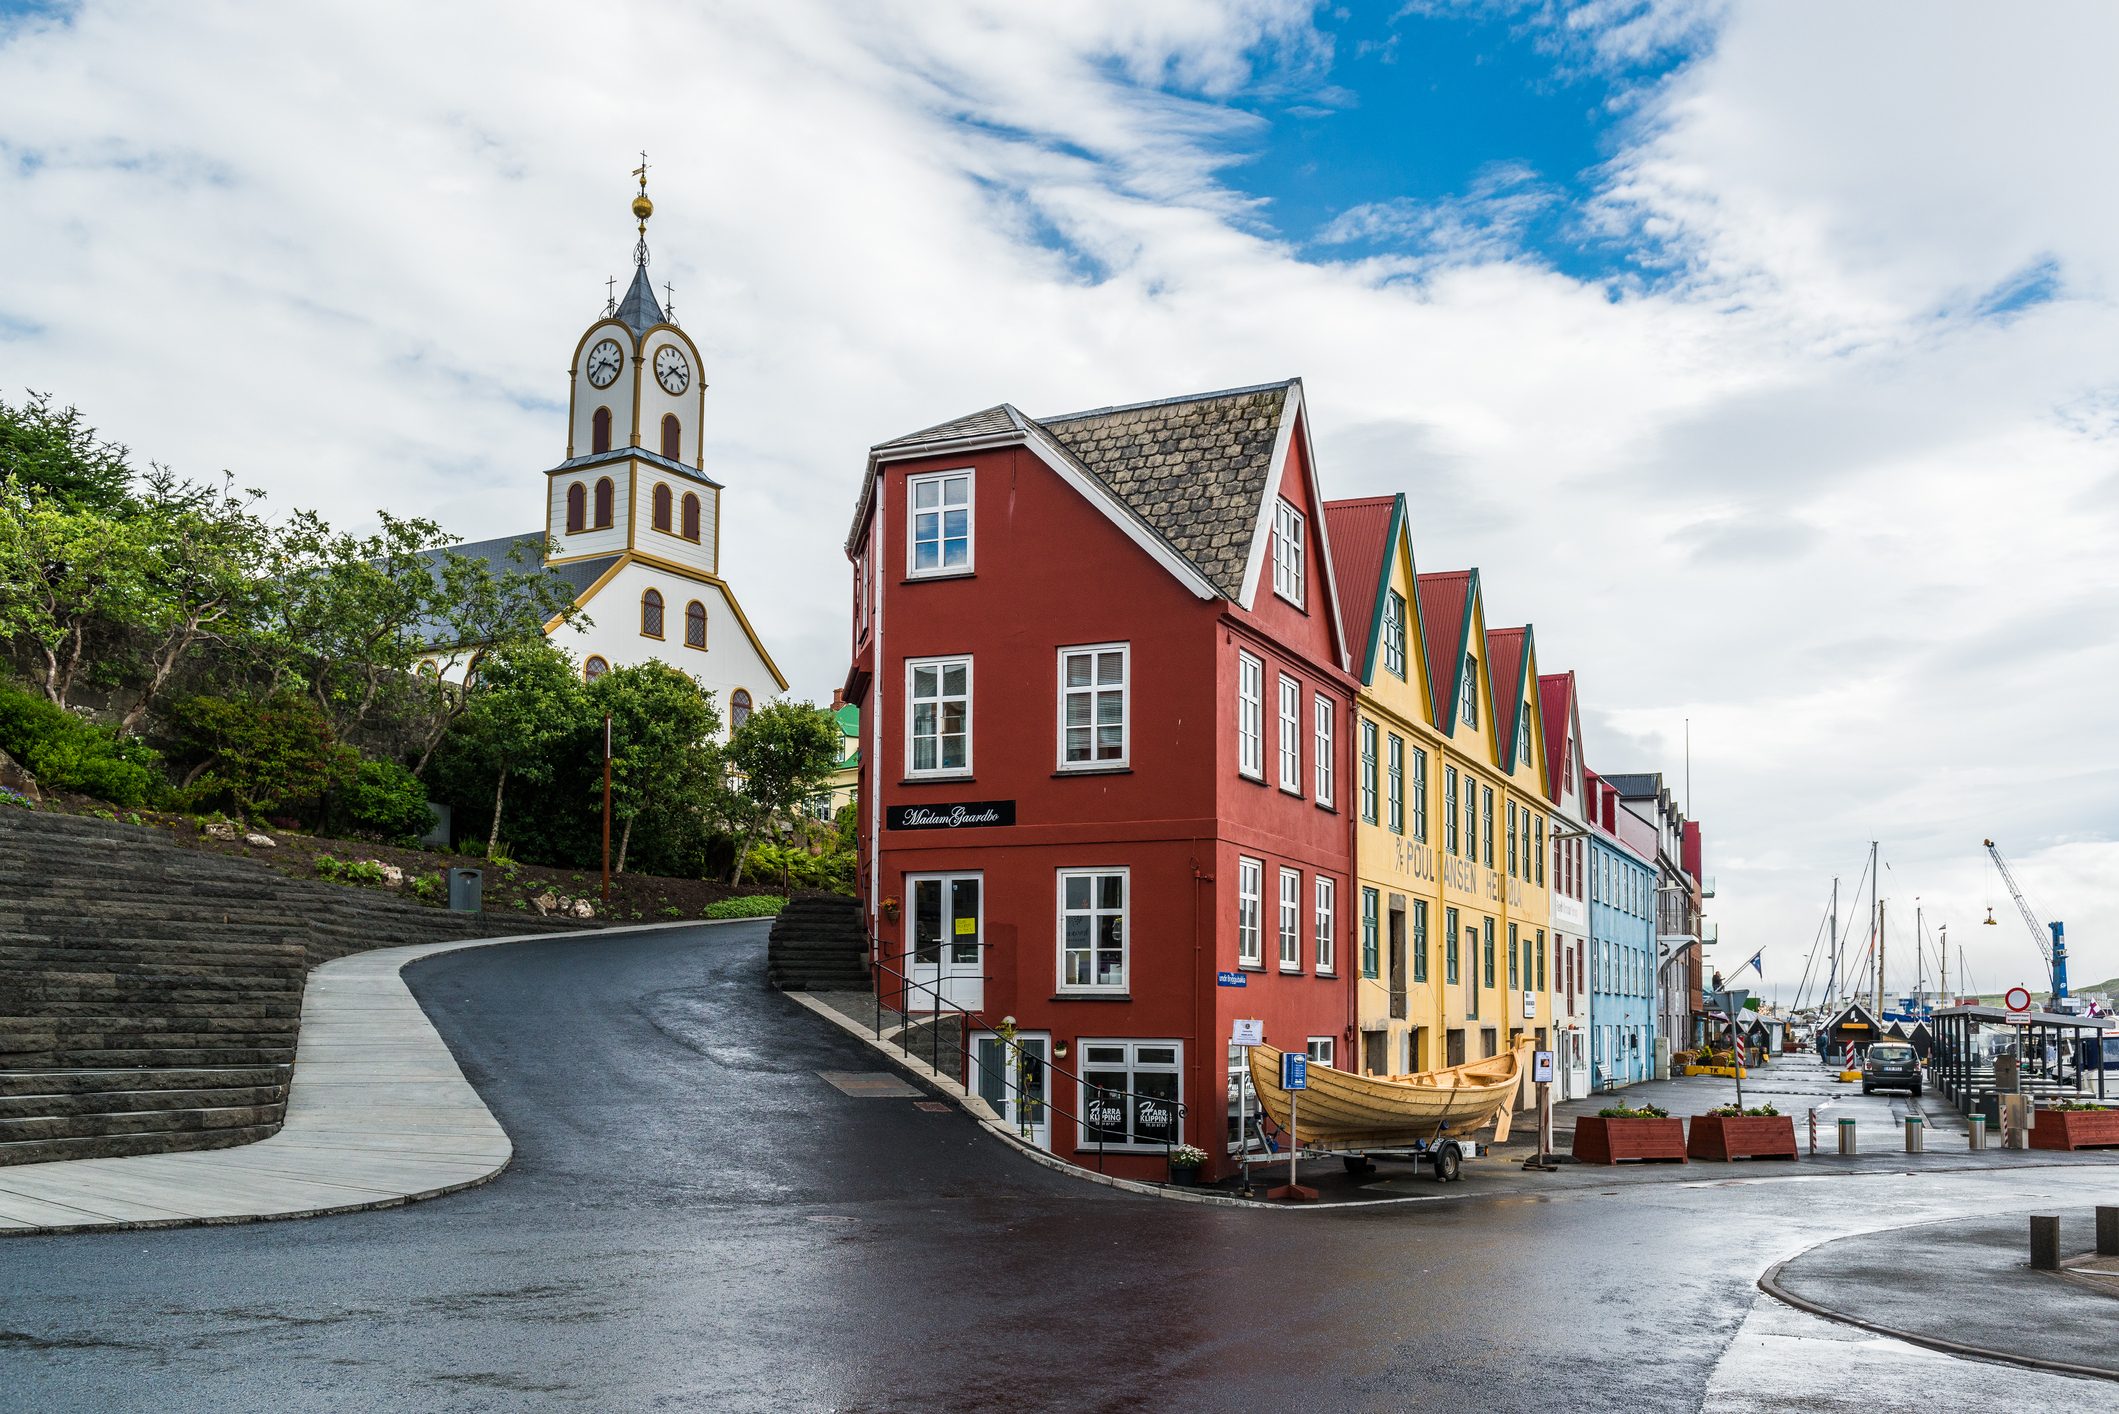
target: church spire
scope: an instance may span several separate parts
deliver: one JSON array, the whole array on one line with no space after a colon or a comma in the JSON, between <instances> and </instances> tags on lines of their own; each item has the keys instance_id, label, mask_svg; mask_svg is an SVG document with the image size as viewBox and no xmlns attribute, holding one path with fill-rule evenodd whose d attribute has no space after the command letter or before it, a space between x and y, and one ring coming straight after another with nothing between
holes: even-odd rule
<instances>
[{"instance_id":1,"label":"church spire","mask_svg":"<svg viewBox=\"0 0 2119 1414\"><path fill-rule=\"evenodd\" d=\"M626 295L616 306L615 315L638 335L657 324L666 322L664 311L656 299L648 274L649 253L645 235L647 222L653 213L653 204L646 192L648 164L643 150L640 165L632 174L639 180L639 190L630 207L637 223L638 235L635 251L636 271Z\"/></svg>"}]
</instances>

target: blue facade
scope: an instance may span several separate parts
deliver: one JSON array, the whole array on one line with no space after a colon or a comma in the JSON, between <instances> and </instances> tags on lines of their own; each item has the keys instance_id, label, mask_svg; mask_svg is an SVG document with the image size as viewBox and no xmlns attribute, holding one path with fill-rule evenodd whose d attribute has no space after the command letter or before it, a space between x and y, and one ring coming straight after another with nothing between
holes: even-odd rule
<instances>
[{"instance_id":1,"label":"blue facade","mask_svg":"<svg viewBox=\"0 0 2119 1414\"><path fill-rule=\"evenodd\" d=\"M1592 1085L1601 1090L1653 1078L1655 1049L1655 868L1593 831L1590 837L1590 1037Z\"/></svg>"}]
</instances>

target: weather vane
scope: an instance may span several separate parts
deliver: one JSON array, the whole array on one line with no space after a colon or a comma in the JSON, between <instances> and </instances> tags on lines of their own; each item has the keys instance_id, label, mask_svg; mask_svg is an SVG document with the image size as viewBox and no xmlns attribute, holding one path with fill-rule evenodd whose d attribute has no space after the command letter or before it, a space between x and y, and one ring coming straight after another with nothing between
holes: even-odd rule
<instances>
[{"instance_id":1,"label":"weather vane","mask_svg":"<svg viewBox=\"0 0 2119 1414\"><path fill-rule=\"evenodd\" d=\"M647 221L653 212L653 205L646 192L648 167L647 153L643 149L640 154L640 164L632 173L639 181L639 191L632 203L631 209L637 220L639 236L635 251L636 265L644 267L648 262L648 251L645 235Z\"/></svg>"}]
</instances>

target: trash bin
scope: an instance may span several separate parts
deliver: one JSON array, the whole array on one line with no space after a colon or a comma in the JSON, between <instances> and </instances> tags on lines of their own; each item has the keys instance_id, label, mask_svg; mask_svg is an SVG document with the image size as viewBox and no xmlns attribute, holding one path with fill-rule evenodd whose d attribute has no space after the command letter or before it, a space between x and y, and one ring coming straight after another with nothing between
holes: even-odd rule
<instances>
[{"instance_id":1,"label":"trash bin","mask_svg":"<svg viewBox=\"0 0 2119 1414\"><path fill-rule=\"evenodd\" d=\"M1857 1120L1852 1117L1840 1117L1838 1121L1838 1153L1843 1156L1854 1156L1857 1152L1856 1136L1857 1132Z\"/></svg>"},{"instance_id":2,"label":"trash bin","mask_svg":"<svg viewBox=\"0 0 2119 1414\"><path fill-rule=\"evenodd\" d=\"M1924 1117L1919 1114L1909 1114L1904 1118L1905 1150L1908 1154L1924 1152L1924 1136L1925 1130Z\"/></svg>"},{"instance_id":3,"label":"trash bin","mask_svg":"<svg viewBox=\"0 0 2119 1414\"><path fill-rule=\"evenodd\" d=\"M1984 1150L1987 1146L1987 1116L1982 1113L1974 1113L1968 1117L1969 1128L1968 1133L1969 1150Z\"/></svg>"},{"instance_id":4,"label":"trash bin","mask_svg":"<svg viewBox=\"0 0 2119 1414\"><path fill-rule=\"evenodd\" d=\"M482 913L482 871L474 868L450 868L448 872L449 906L452 911L475 913Z\"/></svg>"}]
</instances>

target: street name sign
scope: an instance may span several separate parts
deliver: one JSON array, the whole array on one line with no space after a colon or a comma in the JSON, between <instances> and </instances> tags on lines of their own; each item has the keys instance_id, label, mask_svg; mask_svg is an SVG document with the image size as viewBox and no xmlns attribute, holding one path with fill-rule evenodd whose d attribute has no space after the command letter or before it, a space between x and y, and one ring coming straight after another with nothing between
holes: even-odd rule
<instances>
[{"instance_id":1,"label":"street name sign","mask_svg":"<svg viewBox=\"0 0 2119 1414\"><path fill-rule=\"evenodd\" d=\"M1247 987L1247 975L1240 971L1217 971L1217 986L1227 988L1242 988Z\"/></svg>"}]
</instances>

